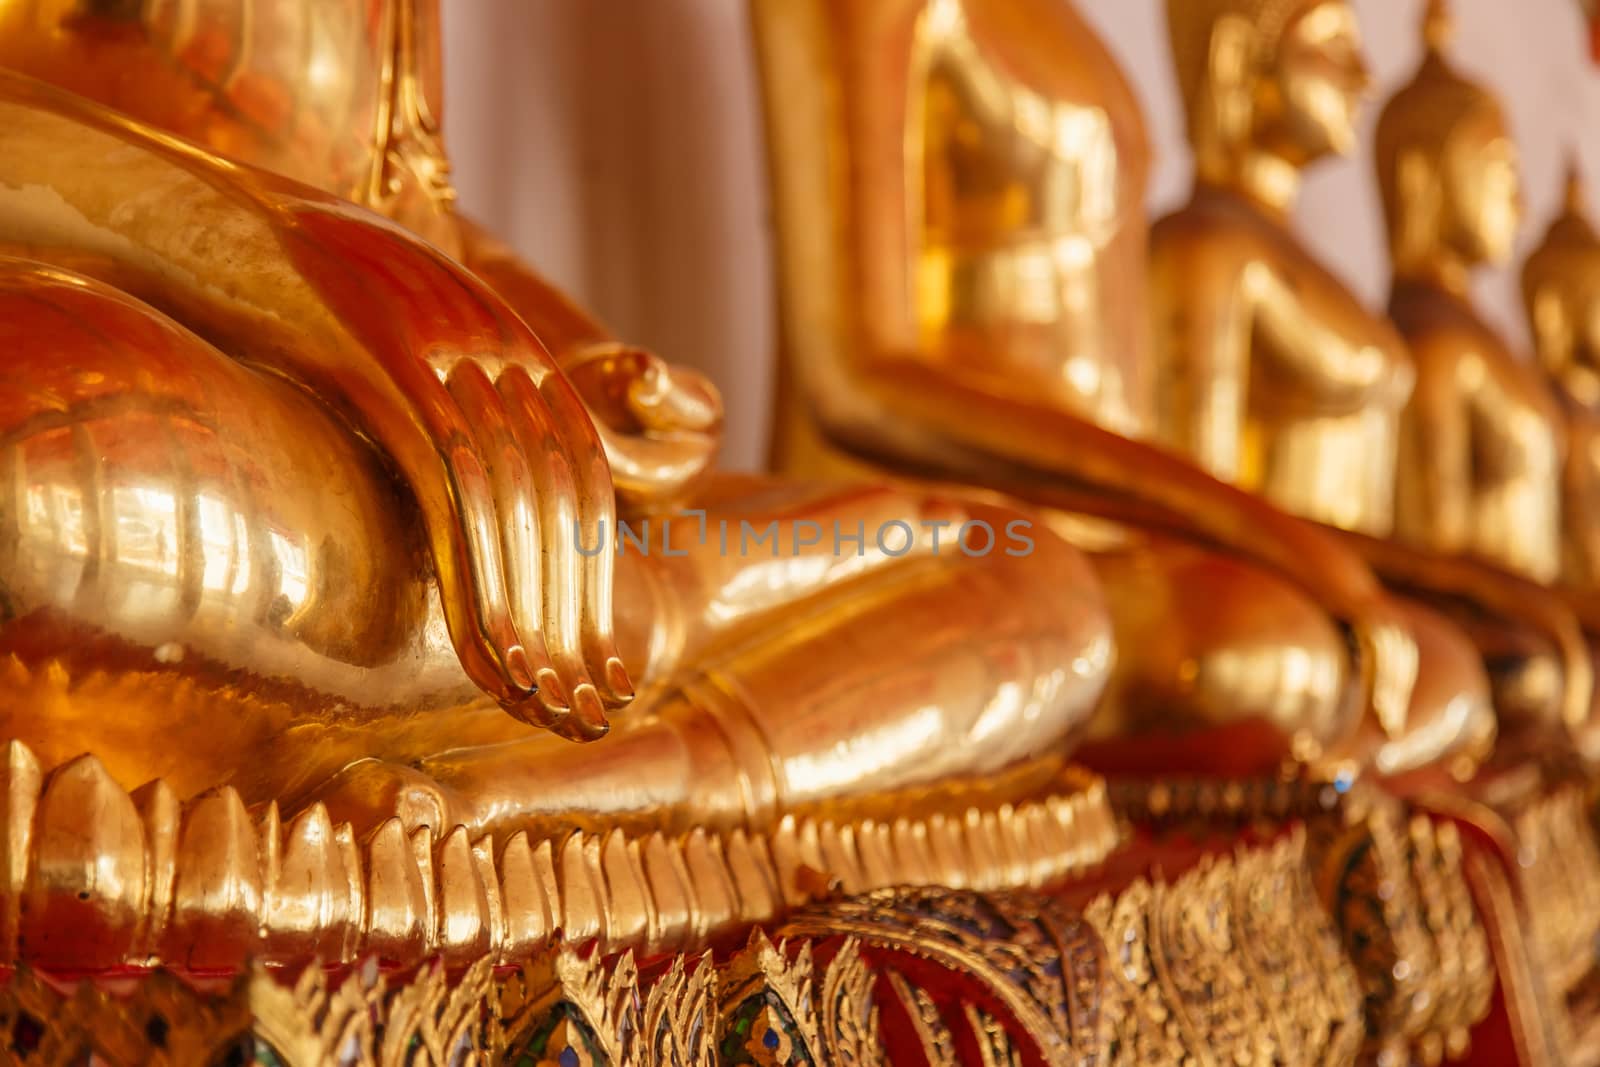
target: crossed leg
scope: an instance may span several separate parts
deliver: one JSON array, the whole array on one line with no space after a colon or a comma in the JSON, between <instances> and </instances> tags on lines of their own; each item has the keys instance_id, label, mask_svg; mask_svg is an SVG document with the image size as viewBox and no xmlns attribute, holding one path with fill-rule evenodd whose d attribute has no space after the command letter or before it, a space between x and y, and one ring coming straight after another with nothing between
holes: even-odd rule
<instances>
[{"instance_id":1,"label":"crossed leg","mask_svg":"<svg viewBox=\"0 0 1600 1067\"><path fill-rule=\"evenodd\" d=\"M983 776L1040 756L1064 754L1096 703L1112 662L1109 624L1093 574L1082 555L1039 526L1028 529L1029 548L1005 540L1007 525L1023 516L1006 508L890 489L809 489L754 482L708 505L707 521L747 521L796 518L823 522L829 536L798 554L723 554L719 537L681 539L686 556L622 554L618 601L673 613L674 623L651 630L624 620L618 631L650 664L637 702L603 740L579 747L542 733L430 755L409 768L370 762L351 767L318 795L338 818L364 825L398 811L409 820L466 824L477 832L633 823L653 827L759 825L787 812L868 799L873 794ZM962 552L950 529L937 552L920 516L984 521L997 535L990 551L980 553L982 533ZM863 553L836 551L828 524L835 518L868 530ZM888 542L893 554L876 545L876 524L897 519L916 532L916 543ZM639 648L647 633L656 633L655 648Z\"/></svg>"}]
</instances>

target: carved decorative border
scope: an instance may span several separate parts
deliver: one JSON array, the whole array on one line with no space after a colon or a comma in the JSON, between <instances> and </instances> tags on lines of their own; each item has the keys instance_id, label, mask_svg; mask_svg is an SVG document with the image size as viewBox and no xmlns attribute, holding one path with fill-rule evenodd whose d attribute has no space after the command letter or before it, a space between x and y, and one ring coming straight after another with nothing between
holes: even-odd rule
<instances>
[{"instance_id":1,"label":"carved decorative border","mask_svg":"<svg viewBox=\"0 0 1600 1067\"><path fill-rule=\"evenodd\" d=\"M1125 780L1109 785L1114 807L1122 817L1158 833L1191 832L1200 836L1255 825L1274 827L1289 822L1305 827L1307 866L1312 873L1313 897L1331 917L1345 953L1354 967L1365 1009L1365 1053L1369 1059L1433 1063L1467 1054L1470 1029L1489 1014L1496 975L1486 928L1467 882L1459 833L1450 819L1409 812L1404 804L1371 784L1334 782L1303 770L1275 778L1236 780L1199 777L1158 782Z\"/></svg>"},{"instance_id":2,"label":"carved decorative border","mask_svg":"<svg viewBox=\"0 0 1600 1067\"><path fill-rule=\"evenodd\" d=\"M373 954L405 965L438 955L454 968L482 958L505 964L528 958L559 931L572 944L595 942L608 954L631 948L649 955L699 948L831 892L860 893L891 885L937 885L952 889L1001 890L1047 886L1090 870L1118 844L1118 832L1100 778L1069 767L1039 799L946 815L846 822L789 816L768 831L633 836L621 830L534 840L521 832L502 840L421 828L410 834L393 818L361 839L315 804L285 826L275 805L253 815L230 787L182 804L160 780L126 793L91 754L45 773L26 746L12 741L0 762L0 959L82 970L175 963L197 970L236 968L248 959L287 964L314 958L345 964Z\"/></svg>"},{"instance_id":3,"label":"carved decorative border","mask_svg":"<svg viewBox=\"0 0 1600 1067\"><path fill-rule=\"evenodd\" d=\"M1028 893L981 894L920 887L839 898L799 909L774 941L758 929L732 955L670 955L639 966L632 951L608 957L558 941L545 944L519 967L495 969L486 957L454 972L439 959L411 969L381 968L373 961L334 974L314 965L296 972L255 963L236 977L199 982L163 972L71 982L20 969L0 989L0 1048L25 1067L76 1067L92 1054L112 1063L380 1067L422 1064L557 1064L563 1067L738 1064L861 1065L890 1062L1162 1067L1217 1060L1225 1051L1291 1067L1352 1062L1362 1032L1356 983L1310 893L1300 837L1208 863L1170 885L1142 880L1077 916L1051 897Z\"/></svg>"}]
</instances>

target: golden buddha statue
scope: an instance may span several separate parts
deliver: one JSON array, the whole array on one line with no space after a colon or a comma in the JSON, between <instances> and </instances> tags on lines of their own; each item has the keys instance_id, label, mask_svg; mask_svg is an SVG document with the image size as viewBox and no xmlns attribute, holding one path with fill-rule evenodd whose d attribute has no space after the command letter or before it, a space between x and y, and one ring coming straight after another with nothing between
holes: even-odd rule
<instances>
[{"instance_id":1,"label":"golden buddha statue","mask_svg":"<svg viewBox=\"0 0 1600 1067\"><path fill-rule=\"evenodd\" d=\"M1509 258L1523 211L1516 156L1499 103L1487 91L1457 74L1443 54L1452 26L1445 3L1432 0L1424 18L1425 56L1415 76L1385 106L1378 126L1375 159L1394 271L1389 311L1410 348L1417 370L1417 388L1402 416L1394 538L1436 556L1470 558L1542 585L1557 579L1561 566L1562 414L1546 382L1474 312L1467 289L1473 268ZM1588 651L1575 641L1576 619L1567 625L1561 660L1541 670L1537 636L1506 618L1479 617L1471 623L1487 657L1520 666L1521 696L1509 691L1499 703L1502 721L1523 720L1537 738L1540 723L1566 726L1568 735L1584 729L1592 686L1578 692L1571 679L1588 668ZM1536 708L1541 675L1567 684L1566 708L1558 718Z\"/></svg>"},{"instance_id":2,"label":"golden buddha statue","mask_svg":"<svg viewBox=\"0 0 1600 1067\"><path fill-rule=\"evenodd\" d=\"M1545 583L1557 578L1560 565L1560 467L1559 414L1545 385L1471 309L1467 287L1475 266L1508 260L1523 213L1516 156L1501 109L1492 95L1455 72L1443 54L1450 26L1442 5L1435 3L1425 26L1427 53L1413 80L1386 103L1378 127L1376 162L1394 271L1390 310L1412 348L1418 369L1418 386L1403 436L1397 537L1441 553L1473 555Z\"/></svg>"},{"instance_id":3,"label":"golden buddha statue","mask_svg":"<svg viewBox=\"0 0 1600 1067\"><path fill-rule=\"evenodd\" d=\"M1580 177L1574 163L1568 175L1562 212L1551 222L1541 243L1527 258L1521 275L1524 301L1535 350L1562 409L1564 433L1560 507L1562 544L1561 579L1581 613L1591 601L1593 592L1600 588L1600 458L1600 388L1594 343L1596 297L1600 295L1595 279L1600 260L1600 244L1584 207ZM1591 764L1600 759L1600 739L1589 729L1576 736L1581 755ZM1588 611L1583 618L1596 659L1600 662L1600 627Z\"/></svg>"},{"instance_id":4,"label":"golden buddha statue","mask_svg":"<svg viewBox=\"0 0 1600 1067\"><path fill-rule=\"evenodd\" d=\"M1140 439L1156 435L1157 397L1146 313L1145 133L1137 105L1116 64L1070 5L1053 0L900 0L866 5L839 0L756 0L754 7L772 147L784 330L776 462L789 471L837 470L841 456L904 474L989 486L1050 509L1056 527L1090 550L1115 622L1119 666L1080 757L1101 770L1258 774L1289 758L1333 758L1395 775L1483 752L1493 731L1482 672L1462 636L1423 609L1389 600L1356 555L1327 535ZM1354 392L1395 407L1406 392L1382 346L1367 354ZM1363 490L1378 508L1387 484ZM1355 413L1352 426L1367 427L1375 416ZM1339 500L1340 485L1311 486Z\"/></svg>"},{"instance_id":5,"label":"golden buddha statue","mask_svg":"<svg viewBox=\"0 0 1600 1067\"><path fill-rule=\"evenodd\" d=\"M1342 533L1395 588L1447 612L1471 634L1490 667L1500 724L1578 722L1587 714L1591 674L1576 624L1565 607L1534 586L1458 560L1409 536L1419 480L1400 429L1418 374L1400 332L1389 321L1368 311L1295 237L1289 220L1303 171L1319 159L1354 148L1357 109L1368 85L1353 8L1342 0L1224 0L1174 3L1167 5L1172 48L1196 160L1195 187L1189 202L1151 231L1152 320L1156 336L1157 415L1162 438L1215 474Z\"/></svg>"},{"instance_id":6,"label":"golden buddha statue","mask_svg":"<svg viewBox=\"0 0 1600 1067\"><path fill-rule=\"evenodd\" d=\"M1592 603L1600 584L1600 398L1596 348L1600 286L1600 239L1588 218L1575 160L1569 169L1562 208L1524 264L1521 277L1525 308L1535 350L1562 411L1564 465L1560 485L1562 551L1561 582L1579 608ZM1565 860L1565 877L1540 881L1540 907L1530 910L1536 942L1542 947L1551 989L1571 1017L1569 1026L1574 1042L1593 1041L1595 1013L1586 993L1595 969L1595 939L1600 928L1600 908L1594 907L1594 887L1600 883L1600 851L1595 841L1593 767L1600 761L1600 735L1592 715L1587 729L1575 733L1576 751L1590 770L1589 782L1578 782L1525 818L1526 829L1518 835L1538 841L1546 854ZM1600 662L1600 627L1584 618L1592 654Z\"/></svg>"},{"instance_id":7,"label":"golden buddha statue","mask_svg":"<svg viewBox=\"0 0 1600 1067\"><path fill-rule=\"evenodd\" d=\"M1523 265L1521 278L1525 309L1536 353L1563 410L1566 432L1560 506L1562 546L1560 574L1564 584L1588 594L1600 588L1600 472L1600 332L1596 309L1600 307L1600 238L1589 219L1582 192L1582 182L1575 163L1568 169L1563 206Z\"/></svg>"},{"instance_id":8,"label":"golden buddha statue","mask_svg":"<svg viewBox=\"0 0 1600 1067\"><path fill-rule=\"evenodd\" d=\"M250 818L299 818L305 834L356 842L399 819L400 832L505 839L569 829L754 832L809 811L843 818L915 789L925 812L1022 800L1056 778L1105 682L1113 654L1103 596L1081 555L1013 507L936 491L788 483L715 473L720 403L708 383L618 341L453 211L440 138L436 12L429 2L316 2L183 8L41 2L0 5L0 321L11 363L1 403L8 502L0 512L0 709L15 795L46 773L38 833L16 831L40 921L59 938L66 915L113 929L92 950L109 963L132 951L147 848L179 847L178 906L217 923L257 900ZM179 834L159 813L191 800L215 815L210 838ZM260 934L192 942L223 961ZM89 838L48 830L64 819L99 827ZM607 713L632 702L608 734Z\"/></svg>"},{"instance_id":9,"label":"golden buddha statue","mask_svg":"<svg viewBox=\"0 0 1600 1067\"><path fill-rule=\"evenodd\" d=\"M1168 28L1196 166L1192 199L1152 230L1152 321L1156 335L1158 411L1163 439L1216 474L1342 534L1342 543L1361 553L1395 591L1444 613L1468 635L1491 679L1498 734L1486 773L1408 782L1420 827L1470 836L1484 852L1473 865L1474 894L1495 937L1494 965L1515 1017L1533 1021L1516 1029L1519 1042L1536 1042L1545 1012L1522 940L1517 909L1494 905L1526 877L1520 865L1536 855L1535 836L1512 830L1527 810L1565 810L1540 773L1542 758L1558 763L1568 735L1588 717L1593 667L1578 622L1566 604L1529 570L1508 573L1467 547L1416 538L1410 531L1425 480L1446 476L1421 472L1414 416L1425 399L1453 397L1401 326L1367 310L1295 237L1290 219L1303 172L1318 160L1354 149L1356 118L1368 85L1354 9L1346 0L1168 0ZM1415 1058L1436 1062L1441 1034L1414 1032ZM1539 856L1539 869L1552 883L1565 862ZM1534 465L1518 476L1525 490L1548 473ZM1454 470L1449 492L1468 487L1470 470ZM1443 1043L1459 1048L1459 1029ZM1429 119L1430 136L1445 136Z\"/></svg>"},{"instance_id":10,"label":"golden buddha statue","mask_svg":"<svg viewBox=\"0 0 1600 1067\"><path fill-rule=\"evenodd\" d=\"M1468 285L1475 268L1509 259L1523 212L1517 157L1502 110L1490 92L1455 71L1444 54L1452 28L1443 0L1433 0L1424 19L1425 56L1415 76L1386 104L1377 129L1376 162L1395 273L1389 307L1418 365L1418 390L1403 414L1397 536L1431 552L1472 557L1547 586L1562 578L1564 524L1583 522L1582 468L1574 483L1570 448L1584 446L1580 410L1567 410L1533 360L1521 357L1474 311ZM1569 753L1593 756L1593 717L1571 708L1560 733L1548 728L1559 724L1523 712L1521 750L1509 754L1522 768L1480 788L1515 842L1516 857L1504 856L1528 905L1522 922L1552 1043L1570 1060L1594 1045L1595 1015L1589 996L1596 972L1595 940L1600 914L1594 903L1600 872L1593 826L1586 813L1589 789ZM1545 276L1531 283L1546 311L1535 329L1553 366L1572 359L1548 348L1573 305L1574 284L1557 294ZM1525 640L1499 619L1483 618L1477 632L1487 657L1523 654ZM1593 608L1572 596L1591 632L1582 658L1593 656ZM1556 269L1576 280L1569 261ZM1480 825L1494 826L1495 818L1479 813ZM1533 278L1552 264L1535 264Z\"/></svg>"},{"instance_id":11,"label":"golden buddha statue","mask_svg":"<svg viewBox=\"0 0 1600 1067\"><path fill-rule=\"evenodd\" d=\"M1166 863L1161 825L1232 831L1221 795L1246 796L1287 762L1370 774L1398 793L1471 769L1491 748L1495 727L1482 663L1465 635L1426 608L1389 597L1350 545L1144 439L1157 434L1157 365L1150 356L1144 192L1147 152L1141 114L1113 59L1071 6L1058 0L754 0L773 168L783 322L777 462L787 470L813 472L868 464L909 476L984 485L1046 508L1055 526L1089 552L1105 590L1119 653L1109 692L1075 757L1109 774L1154 863ZM1368 789L1316 821L1318 885L1358 949L1372 1053L1391 1052L1423 1034L1459 1049L1493 982L1455 845L1433 850L1434 823L1410 826L1417 848L1388 834L1394 796ZM1314 81L1346 59L1341 40L1317 40L1296 59ZM1374 395L1405 392L1387 379L1381 351L1365 369ZM1427 898L1428 933L1414 921ZM1249 817L1274 822L1265 806Z\"/></svg>"},{"instance_id":12,"label":"golden buddha statue","mask_svg":"<svg viewBox=\"0 0 1600 1067\"><path fill-rule=\"evenodd\" d=\"M1222 2L1167 5L1170 41L1195 159L1195 187L1189 204L1155 225L1152 236L1152 319L1156 332L1158 415L1161 437L1217 475L1275 500L1290 511L1341 527L1386 534L1393 514L1393 457L1399 412L1412 386L1411 368L1393 328L1370 315L1294 238L1288 224L1302 169L1322 156L1353 149L1355 108L1368 83L1353 10L1344 2Z\"/></svg>"}]
</instances>

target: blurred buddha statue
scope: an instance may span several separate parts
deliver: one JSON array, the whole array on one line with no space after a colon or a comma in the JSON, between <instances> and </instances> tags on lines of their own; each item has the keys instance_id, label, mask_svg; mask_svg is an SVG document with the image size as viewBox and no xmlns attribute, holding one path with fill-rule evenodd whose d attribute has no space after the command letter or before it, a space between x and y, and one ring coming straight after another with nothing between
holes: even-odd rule
<instances>
[{"instance_id":1,"label":"blurred buddha statue","mask_svg":"<svg viewBox=\"0 0 1600 1067\"><path fill-rule=\"evenodd\" d=\"M1600 346L1600 241L1588 217L1575 159L1569 167L1561 208L1524 264L1521 278L1525 309L1537 357L1560 411L1562 472L1558 482L1561 546L1559 583L1582 616L1593 657L1600 662L1600 630L1593 609L1600 582ZM1593 715L1573 737L1578 754L1588 770L1587 781L1578 776L1519 817L1518 842L1533 845L1528 877L1529 923L1555 1017L1566 1019L1562 1031L1575 1061L1592 1041L1593 1006L1586 991L1593 988L1600 923L1600 848L1596 847L1594 768L1600 764L1600 716Z\"/></svg>"},{"instance_id":2,"label":"blurred buddha statue","mask_svg":"<svg viewBox=\"0 0 1600 1067\"><path fill-rule=\"evenodd\" d=\"M1395 774L1482 754L1493 732L1483 672L1465 638L1428 611L1389 599L1357 556L1330 536L1153 445L1161 369L1150 357L1146 294L1145 132L1137 104L1116 63L1069 3L1052 0L755 0L779 236L783 356L776 461L784 470L812 472L863 464L912 476L988 486L1050 509L1054 525L1091 552L1114 620L1119 656L1110 691L1079 755L1098 769L1255 775L1294 757L1342 761ZM1316 354L1350 414L1318 449L1367 449L1361 472L1300 487L1343 508L1345 488L1361 484L1355 507L1375 524L1388 513L1385 451L1410 379L1397 340L1335 289L1332 334L1346 318L1373 337L1352 371ZM1347 9L1319 4L1292 59L1316 78L1346 54ZM1196 292L1223 281L1219 264L1185 280ZM1235 380L1199 380L1222 408ZM1386 413L1358 411L1369 397Z\"/></svg>"},{"instance_id":3,"label":"blurred buddha statue","mask_svg":"<svg viewBox=\"0 0 1600 1067\"><path fill-rule=\"evenodd\" d=\"M1561 579L1567 584L1590 593L1600 587L1600 493L1600 450L1597 446L1597 430L1600 426L1600 242L1584 202L1581 178L1574 164L1568 172L1562 208L1525 262L1521 277L1525 308L1537 356L1554 389L1567 421L1565 478L1561 484L1562 552Z\"/></svg>"},{"instance_id":4,"label":"blurred buddha statue","mask_svg":"<svg viewBox=\"0 0 1600 1067\"><path fill-rule=\"evenodd\" d=\"M1471 306L1469 284L1475 267L1509 260L1523 212L1516 154L1499 103L1485 90L1456 73L1444 55L1450 24L1441 4L1433 4L1426 23L1426 55L1414 78L1385 105L1378 128L1376 163L1394 272L1390 312L1412 346L1420 384L1407 415L1402 451L1397 536L1439 553L1473 555L1543 583L1556 579L1560 569L1560 422L1554 399L1539 375L1484 323Z\"/></svg>"},{"instance_id":5,"label":"blurred buddha statue","mask_svg":"<svg viewBox=\"0 0 1600 1067\"><path fill-rule=\"evenodd\" d=\"M1425 55L1413 79L1386 103L1377 129L1375 159L1394 274L1388 310L1412 351L1418 385L1403 414L1397 481L1396 539L1433 555L1469 558L1544 586L1561 573L1563 418L1558 401L1532 361L1519 357L1473 309L1468 285L1475 267L1509 259L1523 211L1516 154L1501 108L1492 95L1456 72L1443 54L1453 27L1443 0L1431 0L1423 24ZM1508 666L1507 678L1521 682L1522 697L1509 694L1498 704L1503 725L1521 718L1536 751L1545 727L1576 732L1585 724L1591 687L1572 680L1588 666L1588 655L1567 654L1543 670L1536 637L1503 616L1479 618L1474 629L1488 657ZM1564 682L1567 700L1556 716L1539 709L1534 692Z\"/></svg>"},{"instance_id":6,"label":"blurred buddha statue","mask_svg":"<svg viewBox=\"0 0 1600 1067\"><path fill-rule=\"evenodd\" d=\"M1075 550L1013 509L933 491L795 484L715 473L720 403L709 384L616 339L454 212L439 129L438 13L428 0L135 5L46 1L0 5L0 330L9 366L0 393L5 501L0 514L0 723L48 768L93 751L124 789L160 776L182 801L218 785L289 815L318 799L360 834L398 812L407 825L499 835L580 826L748 828L821 805L869 804L901 791L967 784L1016 793L1052 779L1102 690L1113 652L1095 575ZM988 544L955 546L964 525L989 530ZM632 702L609 735L606 713Z\"/></svg>"},{"instance_id":7,"label":"blurred buddha statue","mask_svg":"<svg viewBox=\"0 0 1600 1067\"><path fill-rule=\"evenodd\" d=\"M1572 591L1576 603L1589 603L1600 588L1600 235L1596 235L1583 200L1581 179L1574 163L1568 175L1562 210L1551 223L1538 247L1528 257L1522 270L1522 291L1534 347L1563 412L1565 432L1563 476L1561 482L1562 584ZM1579 738L1584 757L1592 763L1600 759L1600 738L1589 732ZM1600 657L1599 628L1590 623L1590 639Z\"/></svg>"},{"instance_id":8,"label":"blurred buddha statue","mask_svg":"<svg viewBox=\"0 0 1600 1067\"><path fill-rule=\"evenodd\" d=\"M1500 724L1558 720L1589 700L1588 663L1569 613L1536 587L1454 559L1445 545L1411 535L1419 469L1400 442L1403 417L1419 374L1393 324L1368 310L1294 235L1290 218L1304 169L1321 158L1353 149L1357 111L1368 84L1354 11L1347 0L1171 0L1167 6L1172 51L1196 160L1195 188L1188 204L1153 227L1151 264L1157 418L1163 439L1214 474L1339 531L1395 588L1447 612L1471 633L1490 667ZM1407 552L1392 537L1432 551ZM1431 390L1423 367L1419 398ZM1503 632L1523 643L1504 647Z\"/></svg>"}]
</instances>

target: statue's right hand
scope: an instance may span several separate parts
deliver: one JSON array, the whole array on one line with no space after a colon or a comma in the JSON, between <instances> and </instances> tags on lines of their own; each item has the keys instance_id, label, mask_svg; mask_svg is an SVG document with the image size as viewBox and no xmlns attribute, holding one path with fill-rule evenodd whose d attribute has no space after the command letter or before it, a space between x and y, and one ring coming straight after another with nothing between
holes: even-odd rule
<instances>
[{"instance_id":1,"label":"statue's right hand","mask_svg":"<svg viewBox=\"0 0 1600 1067\"><path fill-rule=\"evenodd\" d=\"M31 257L95 276L156 307L228 355L302 386L381 448L417 501L452 642L469 677L513 713L573 738L595 738L606 731L605 708L625 703L633 694L614 643L611 595L615 498L602 444L581 400L530 329L471 273L391 222L328 195L215 156L41 83L0 70L0 246L27 246Z\"/></svg>"},{"instance_id":2,"label":"statue's right hand","mask_svg":"<svg viewBox=\"0 0 1600 1067\"><path fill-rule=\"evenodd\" d=\"M595 739L607 732L605 709L628 703L634 692L616 649L612 626L612 579L616 499L602 441L583 403L548 351L521 321L465 269L383 221L353 210L307 206L298 211L287 241L302 272L358 343L341 354L333 389L356 420L394 461L420 506L451 637L469 675L513 714L575 740Z\"/></svg>"}]
</instances>

